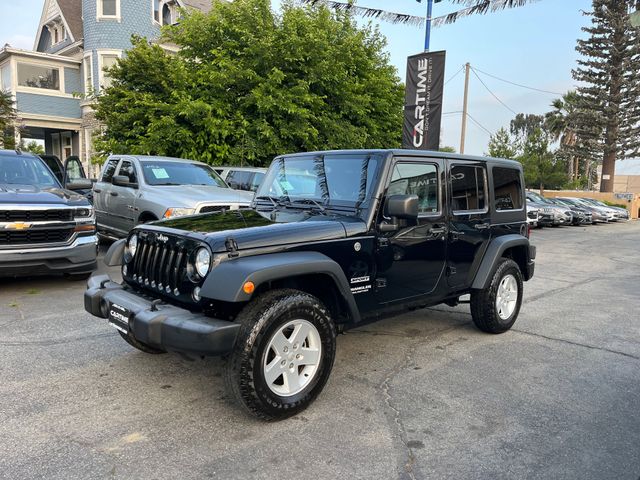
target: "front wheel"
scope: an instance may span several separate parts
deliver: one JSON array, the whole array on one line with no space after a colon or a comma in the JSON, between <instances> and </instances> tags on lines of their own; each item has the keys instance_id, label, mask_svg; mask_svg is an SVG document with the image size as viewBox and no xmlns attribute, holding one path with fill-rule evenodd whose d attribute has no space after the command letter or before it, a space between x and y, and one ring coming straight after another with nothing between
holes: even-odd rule
<instances>
[{"instance_id":1,"label":"front wheel","mask_svg":"<svg viewBox=\"0 0 640 480\"><path fill-rule=\"evenodd\" d=\"M516 321L522 303L523 289L522 274L517 263L510 259L504 258L499 262L488 287L480 290L473 290L471 294L471 310L472 318L476 326L481 330L488 333L502 333L510 329Z\"/></svg>"},{"instance_id":2,"label":"front wheel","mask_svg":"<svg viewBox=\"0 0 640 480\"><path fill-rule=\"evenodd\" d=\"M321 392L329 377L335 358L336 330L328 309L314 296L297 290L283 289L268 292L255 299L242 311L236 320L241 326L234 349L227 360L225 376L227 385L238 401L251 413L265 420L274 420L289 417L305 409Z\"/></svg>"}]
</instances>

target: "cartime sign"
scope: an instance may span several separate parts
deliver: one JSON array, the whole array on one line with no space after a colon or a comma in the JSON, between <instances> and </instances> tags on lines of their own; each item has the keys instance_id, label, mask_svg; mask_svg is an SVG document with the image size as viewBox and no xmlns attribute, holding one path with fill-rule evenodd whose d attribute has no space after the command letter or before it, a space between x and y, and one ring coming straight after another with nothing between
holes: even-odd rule
<instances>
[{"instance_id":1,"label":"cartime sign","mask_svg":"<svg viewBox=\"0 0 640 480\"><path fill-rule=\"evenodd\" d=\"M445 51L427 52L408 57L405 100L403 135L403 148L425 150L439 150L439 145L444 81L445 59Z\"/></svg>"}]
</instances>

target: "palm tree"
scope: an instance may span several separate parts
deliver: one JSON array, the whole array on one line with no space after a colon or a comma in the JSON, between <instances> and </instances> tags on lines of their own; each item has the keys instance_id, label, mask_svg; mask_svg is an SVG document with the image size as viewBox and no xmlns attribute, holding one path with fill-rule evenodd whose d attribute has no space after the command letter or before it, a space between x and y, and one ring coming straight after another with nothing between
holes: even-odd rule
<instances>
[{"instance_id":1,"label":"palm tree","mask_svg":"<svg viewBox=\"0 0 640 480\"><path fill-rule=\"evenodd\" d=\"M4 148L15 148L15 122L17 115L12 96L10 92L0 90L0 146Z\"/></svg>"},{"instance_id":2,"label":"palm tree","mask_svg":"<svg viewBox=\"0 0 640 480\"><path fill-rule=\"evenodd\" d=\"M578 100L578 96L576 91L569 91L560 98L554 100L551 105L555 109L545 114L545 126L553 141L559 141L561 149L565 150L568 155L568 174L570 181L574 181L578 179L579 175L579 156L576 151L578 140L576 125L578 110L577 106Z\"/></svg>"}]
</instances>

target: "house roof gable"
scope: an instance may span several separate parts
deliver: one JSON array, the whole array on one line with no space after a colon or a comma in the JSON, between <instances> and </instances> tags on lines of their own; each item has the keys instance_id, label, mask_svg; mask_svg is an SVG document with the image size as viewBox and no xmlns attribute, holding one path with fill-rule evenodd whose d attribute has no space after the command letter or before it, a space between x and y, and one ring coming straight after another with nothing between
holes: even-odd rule
<instances>
[{"instance_id":1,"label":"house roof gable","mask_svg":"<svg viewBox=\"0 0 640 480\"><path fill-rule=\"evenodd\" d=\"M53 20L59 16L64 24L72 43L83 38L82 9L82 0L45 0L39 24L34 46L34 50L38 50L40 39L43 29L47 23Z\"/></svg>"}]
</instances>

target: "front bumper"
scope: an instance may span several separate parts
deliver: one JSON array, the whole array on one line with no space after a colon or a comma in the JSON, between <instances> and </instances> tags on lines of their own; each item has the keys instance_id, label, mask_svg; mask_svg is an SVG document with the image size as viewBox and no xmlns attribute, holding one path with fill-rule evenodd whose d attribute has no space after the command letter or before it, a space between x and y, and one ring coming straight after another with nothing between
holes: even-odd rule
<instances>
[{"instance_id":1,"label":"front bumper","mask_svg":"<svg viewBox=\"0 0 640 480\"><path fill-rule=\"evenodd\" d=\"M209 317L201 313L193 313L186 309L164 303L154 305L152 301L137 294L123 285L111 281L107 274L90 277L84 297L85 310L97 317L107 318L111 305L114 303L132 312L129 321L129 333L142 343L164 350L200 356L212 356L227 353L233 349L240 326L236 323Z\"/></svg>"},{"instance_id":2,"label":"front bumper","mask_svg":"<svg viewBox=\"0 0 640 480\"><path fill-rule=\"evenodd\" d=\"M95 235L77 237L71 244L67 246L12 249L0 250L0 276L21 276L37 274L68 273L89 273L97 268L97 253L98 241Z\"/></svg>"}]
</instances>

